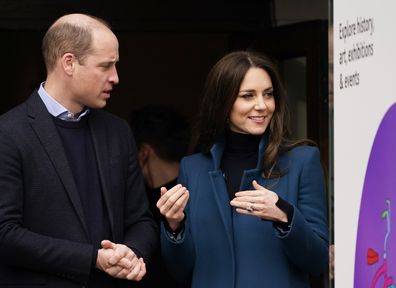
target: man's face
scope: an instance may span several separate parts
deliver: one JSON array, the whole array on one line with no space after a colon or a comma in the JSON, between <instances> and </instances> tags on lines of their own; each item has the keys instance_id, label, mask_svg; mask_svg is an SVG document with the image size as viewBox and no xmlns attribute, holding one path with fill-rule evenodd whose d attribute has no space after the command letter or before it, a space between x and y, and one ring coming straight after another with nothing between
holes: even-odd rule
<instances>
[{"instance_id":1,"label":"man's face","mask_svg":"<svg viewBox=\"0 0 396 288\"><path fill-rule=\"evenodd\" d=\"M114 85L118 84L119 80L116 68L116 64L119 60L118 43L117 39L113 33L109 30L104 28L93 31L93 40L92 47L93 52L88 55L80 62L76 60L76 64L72 82L72 101L82 107L96 108L103 108L109 98Z\"/></svg>"}]
</instances>

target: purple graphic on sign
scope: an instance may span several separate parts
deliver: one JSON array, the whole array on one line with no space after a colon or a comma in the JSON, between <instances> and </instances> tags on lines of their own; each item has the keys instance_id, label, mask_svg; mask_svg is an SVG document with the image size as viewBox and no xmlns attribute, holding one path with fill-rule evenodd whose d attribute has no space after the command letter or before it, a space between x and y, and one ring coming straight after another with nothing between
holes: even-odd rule
<instances>
[{"instance_id":1,"label":"purple graphic on sign","mask_svg":"<svg viewBox=\"0 0 396 288\"><path fill-rule=\"evenodd\" d=\"M358 228L355 261L354 287L359 288L373 288L377 287L386 288L394 288L396 279L396 196L396 104L393 104L384 117L377 132L372 148L367 168L361 201ZM353 171L349 177L353 177ZM347 190L342 193L348 193Z\"/></svg>"}]
</instances>

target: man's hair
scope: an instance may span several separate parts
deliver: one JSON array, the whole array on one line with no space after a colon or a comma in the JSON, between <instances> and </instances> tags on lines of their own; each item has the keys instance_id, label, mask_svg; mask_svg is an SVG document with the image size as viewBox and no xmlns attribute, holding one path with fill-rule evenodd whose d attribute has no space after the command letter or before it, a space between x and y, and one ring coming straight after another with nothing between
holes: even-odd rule
<instances>
[{"instance_id":1,"label":"man's hair","mask_svg":"<svg viewBox=\"0 0 396 288\"><path fill-rule=\"evenodd\" d=\"M169 161L180 161L188 152L190 137L190 125L186 118L171 108L166 106L152 104L132 112L130 116L130 123L138 148L139 149L142 144L149 144L160 158Z\"/></svg>"},{"instance_id":2,"label":"man's hair","mask_svg":"<svg viewBox=\"0 0 396 288\"><path fill-rule=\"evenodd\" d=\"M83 63L85 57L92 52L92 25L86 24L74 24L67 21L56 21L47 31L42 42L42 52L47 71L52 71L55 66L56 60L66 53L73 53L80 63ZM94 21L98 22L110 29L109 25L102 19L90 15L86 15Z\"/></svg>"}]
</instances>

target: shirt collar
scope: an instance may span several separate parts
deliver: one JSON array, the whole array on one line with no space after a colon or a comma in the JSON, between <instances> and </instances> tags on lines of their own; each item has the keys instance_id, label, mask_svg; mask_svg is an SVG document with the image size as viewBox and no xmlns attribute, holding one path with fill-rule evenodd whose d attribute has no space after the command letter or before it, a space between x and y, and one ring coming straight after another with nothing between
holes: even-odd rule
<instances>
[{"instance_id":1,"label":"shirt collar","mask_svg":"<svg viewBox=\"0 0 396 288\"><path fill-rule=\"evenodd\" d=\"M86 108L83 112L76 115L68 110L45 91L44 86L45 82L41 82L38 92L38 93L40 97L44 103L49 113L53 116L62 120L69 121L80 121L82 117L88 114L90 110L89 108Z\"/></svg>"}]
</instances>

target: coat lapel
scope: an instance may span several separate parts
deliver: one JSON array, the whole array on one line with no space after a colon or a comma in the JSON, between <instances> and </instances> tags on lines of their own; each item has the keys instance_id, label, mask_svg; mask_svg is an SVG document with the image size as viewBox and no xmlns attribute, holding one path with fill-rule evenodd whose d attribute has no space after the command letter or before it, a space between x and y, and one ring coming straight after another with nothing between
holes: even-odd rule
<instances>
[{"instance_id":1,"label":"coat lapel","mask_svg":"<svg viewBox=\"0 0 396 288\"><path fill-rule=\"evenodd\" d=\"M232 236L233 234L232 229L232 225L231 221L232 217L231 213L232 213L231 207L229 203L229 198L228 194L225 180L222 172L220 169L220 163L224 148L224 144L216 144L212 147L211 151L213 162L215 168L213 171L209 171L211 182L215 196L216 203L220 211L221 217L225 228L227 233L227 238L231 248L233 247L232 240Z\"/></svg>"},{"instance_id":2,"label":"coat lapel","mask_svg":"<svg viewBox=\"0 0 396 288\"><path fill-rule=\"evenodd\" d=\"M105 133L106 125L99 116L99 111L91 110L91 115L89 115L89 124L91 131L92 140L97 161L99 177L103 194L104 201L106 206L110 224L111 233L115 238L114 223L114 215L112 207L114 206L111 200L112 199L109 186L109 177L110 173L109 169L110 165L109 152L110 147L108 145L107 133Z\"/></svg>"},{"instance_id":3,"label":"coat lapel","mask_svg":"<svg viewBox=\"0 0 396 288\"><path fill-rule=\"evenodd\" d=\"M211 181L212 186L214 191L216 203L220 211L221 217L226 230L229 242L232 243L231 234L232 236L232 224L230 219L232 219L231 212L231 207L229 201L225 180L221 171L217 170L215 171L210 171L209 173Z\"/></svg>"},{"instance_id":4,"label":"coat lapel","mask_svg":"<svg viewBox=\"0 0 396 288\"><path fill-rule=\"evenodd\" d=\"M67 158L64 151L62 143L53 121L44 104L37 93L35 92L30 98L27 103L27 113L29 118L29 122L47 153L49 158L52 163L54 168L62 182L67 193L80 220L82 226L86 234L87 239L89 239L88 230L84 218L83 208L81 202Z\"/></svg>"}]
</instances>

